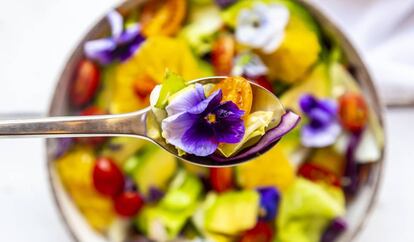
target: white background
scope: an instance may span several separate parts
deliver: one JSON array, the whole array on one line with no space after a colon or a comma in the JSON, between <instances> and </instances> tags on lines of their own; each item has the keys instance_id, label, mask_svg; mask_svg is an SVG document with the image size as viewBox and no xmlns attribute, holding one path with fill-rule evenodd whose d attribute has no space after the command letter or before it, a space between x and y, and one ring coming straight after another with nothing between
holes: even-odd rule
<instances>
[{"instance_id":1,"label":"white background","mask_svg":"<svg viewBox=\"0 0 414 242\"><path fill-rule=\"evenodd\" d=\"M117 0L0 0L0 113L34 112L45 113L57 78L66 59L77 42L98 17L102 15L115 4ZM0 140L0 229L1 241L20 242L67 242L71 240L62 223L53 202L48 186L45 162L44 142L40 140ZM364 242L414 241L414 234L410 232L414 215L414 192L412 188L414 184L414 152L412 140L414 133L412 126L414 119L414 110L408 109L386 110L388 143L388 155L383 184L375 211L368 224L357 241ZM400 10L413 9L406 0L327 0L315 1L320 3L329 14L346 29L366 57L382 90L387 89L395 82L402 81L411 85L409 78L402 77L394 80L390 70L384 73L384 66L389 66L384 51L377 51L372 55L372 43L377 44L385 43L389 54L389 39L377 41L361 37L361 33L385 36L384 29L394 30L394 26L381 25L375 22L371 27L366 9L380 8L380 17L389 21L397 12L386 7L393 3L400 6ZM412 65L393 63L400 76L409 70ZM354 32L353 25L359 26L359 32ZM401 52L413 51L414 47L411 48ZM375 2L385 3L378 7Z\"/></svg>"}]
</instances>

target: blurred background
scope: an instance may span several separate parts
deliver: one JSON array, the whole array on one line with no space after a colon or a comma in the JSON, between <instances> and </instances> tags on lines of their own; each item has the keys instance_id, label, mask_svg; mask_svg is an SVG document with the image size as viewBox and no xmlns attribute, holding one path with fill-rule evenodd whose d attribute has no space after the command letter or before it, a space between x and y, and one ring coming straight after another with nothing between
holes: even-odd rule
<instances>
[{"instance_id":1,"label":"blurred background","mask_svg":"<svg viewBox=\"0 0 414 242\"><path fill-rule=\"evenodd\" d=\"M84 33L107 11L120 0L74 0L70 1L56 0L28 0L12 1L0 0L0 7L0 108L0 116L4 118L11 114L22 113L46 114L55 82L67 58ZM410 103L414 98L414 49L412 45L414 37L414 0L311 0L317 5L345 31L361 53L370 68L384 102L389 104ZM0 140L1 159L0 164L0 229L3 241L29 241L37 242L58 241L63 242L71 240L61 221L50 192L46 170L44 140ZM414 131L411 124L414 120L414 110L409 108L394 108L385 110L387 125L388 148L384 178L376 207L364 230L356 242L414 241L414 234L409 232L411 219L414 215L414 193L409 188L414 182L412 158L414 154L411 142Z\"/></svg>"}]
</instances>

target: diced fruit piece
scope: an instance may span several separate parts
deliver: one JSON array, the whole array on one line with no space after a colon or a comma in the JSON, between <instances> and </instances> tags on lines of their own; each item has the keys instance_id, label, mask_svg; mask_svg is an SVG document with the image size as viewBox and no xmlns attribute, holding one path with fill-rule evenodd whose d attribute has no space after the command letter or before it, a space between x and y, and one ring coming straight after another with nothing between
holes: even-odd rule
<instances>
[{"instance_id":1,"label":"diced fruit piece","mask_svg":"<svg viewBox=\"0 0 414 242\"><path fill-rule=\"evenodd\" d=\"M340 180L336 175L329 171L325 169L314 164L308 163L303 164L299 167L298 172L299 175L308 179L312 181L322 181L332 185L339 186L340 186Z\"/></svg>"},{"instance_id":2,"label":"diced fruit piece","mask_svg":"<svg viewBox=\"0 0 414 242\"><path fill-rule=\"evenodd\" d=\"M197 201L202 189L202 185L197 177L184 171L180 171L172 182L170 187L165 195L157 205L145 207L142 212L140 212L135 222L139 230L146 234L150 238L159 241L164 241L175 238L185 225L187 220L194 212L197 207Z\"/></svg>"},{"instance_id":3,"label":"diced fruit piece","mask_svg":"<svg viewBox=\"0 0 414 242\"><path fill-rule=\"evenodd\" d=\"M220 193L229 190L233 187L233 169L229 167L224 167L220 168L210 168L210 182L212 186L215 191Z\"/></svg>"},{"instance_id":4,"label":"diced fruit piece","mask_svg":"<svg viewBox=\"0 0 414 242\"><path fill-rule=\"evenodd\" d=\"M174 174L177 168L177 162L174 156L165 151L161 149L155 149L148 152L135 169L133 175L133 179L137 185L140 192L146 197L148 196L149 192L152 187L158 189L162 190L166 189L166 186Z\"/></svg>"},{"instance_id":5,"label":"diced fruit piece","mask_svg":"<svg viewBox=\"0 0 414 242\"><path fill-rule=\"evenodd\" d=\"M254 189L260 187L269 186L273 186L277 188L281 191L283 191L293 183L295 178L295 174L293 166L290 163L286 156L281 149L277 145L264 154L250 161L240 165L236 167L237 175L237 181L239 185L243 188L250 189Z\"/></svg>"},{"instance_id":6,"label":"diced fruit piece","mask_svg":"<svg viewBox=\"0 0 414 242\"><path fill-rule=\"evenodd\" d=\"M147 75L144 74L144 75L138 77L135 83L134 84L134 90L136 95L143 100L144 100L148 102L149 100L149 96L151 92L153 89L157 84L154 80Z\"/></svg>"},{"instance_id":7,"label":"diced fruit piece","mask_svg":"<svg viewBox=\"0 0 414 242\"><path fill-rule=\"evenodd\" d=\"M95 229L99 231L106 231L111 224L115 216L113 209L112 199L101 195L94 188L91 176L95 162L95 156L91 147L76 147L76 146L60 158L55 161L55 164L63 184L79 209L84 215L89 224Z\"/></svg>"},{"instance_id":8,"label":"diced fruit piece","mask_svg":"<svg viewBox=\"0 0 414 242\"><path fill-rule=\"evenodd\" d=\"M227 34L221 34L214 43L212 49L211 55L211 59L214 69L215 75L229 75L232 69L233 65L233 60L235 53L235 43L234 39L231 35Z\"/></svg>"},{"instance_id":9,"label":"diced fruit piece","mask_svg":"<svg viewBox=\"0 0 414 242\"><path fill-rule=\"evenodd\" d=\"M309 162L320 167L322 167L332 173L338 177L342 177L342 176L344 172L345 164L345 157L333 149L331 148L323 148L321 149L317 149L313 151L311 157L309 158Z\"/></svg>"},{"instance_id":10,"label":"diced fruit piece","mask_svg":"<svg viewBox=\"0 0 414 242\"><path fill-rule=\"evenodd\" d=\"M295 113L300 113L299 102L300 97L305 93L310 94L318 98L324 98L329 97L331 92L330 83L331 82L329 74L328 65L325 63L321 63L317 65L307 77L305 77L303 81L296 84L283 94L280 99L283 104L286 108L292 109Z\"/></svg>"},{"instance_id":11,"label":"diced fruit piece","mask_svg":"<svg viewBox=\"0 0 414 242\"><path fill-rule=\"evenodd\" d=\"M121 171L114 162L115 161L105 157L101 157L96 160L95 166L93 170L93 183L96 190L102 194L108 196L112 197L117 195L121 193L123 189L124 185L124 179L123 175Z\"/></svg>"},{"instance_id":12,"label":"diced fruit piece","mask_svg":"<svg viewBox=\"0 0 414 242\"><path fill-rule=\"evenodd\" d=\"M142 29L143 33L147 36L160 35L172 35L176 33L180 28L183 21L186 15L187 4L187 0L153 0L147 2L144 6L142 11L140 23L142 24Z\"/></svg>"},{"instance_id":13,"label":"diced fruit piece","mask_svg":"<svg viewBox=\"0 0 414 242\"><path fill-rule=\"evenodd\" d=\"M243 190L236 192L229 192L218 195L212 206L207 209L205 216L205 229L212 232L230 235L236 235L254 227L257 221L257 217L259 210L259 196L257 192L253 190Z\"/></svg>"},{"instance_id":14,"label":"diced fruit piece","mask_svg":"<svg viewBox=\"0 0 414 242\"><path fill-rule=\"evenodd\" d=\"M76 138L76 142L77 141L83 144L88 144L94 146L98 146L102 144L106 141L106 137L89 137L87 138ZM82 111L80 114L82 116L101 115L105 115L106 113L105 111L100 108L96 106L90 106Z\"/></svg>"},{"instance_id":15,"label":"diced fruit piece","mask_svg":"<svg viewBox=\"0 0 414 242\"><path fill-rule=\"evenodd\" d=\"M249 82L245 78L239 77L230 77L225 79L217 84L215 86L211 92L212 93L216 91L221 89L223 94L222 101L231 101L237 105L239 109L243 110L245 112L244 114L245 118L250 112L252 105L253 98L252 89Z\"/></svg>"},{"instance_id":16,"label":"diced fruit piece","mask_svg":"<svg viewBox=\"0 0 414 242\"><path fill-rule=\"evenodd\" d=\"M338 109L340 120L344 128L352 132L360 132L366 125L368 118L368 109L363 97L360 94L349 92L341 96L339 100L339 111Z\"/></svg>"},{"instance_id":17,"label":"diced fruit piece","mask_svg":"<svg viewBox=\"0 0 414 242\"><path fill-rule=\"evenodd\" d=\"M273 231L271 227L266 223L261 221L259 221L254 228L253 228L249 230L243 234L240 240L240 242L271 242L273 237Z\"/></svg>"},{"instance_id":18,"label":"diced fruit piece","mask_svg":"<svg viewBox=\"0 0 414 242\"><path fill-rule=\"evenodd\" d=\"M345 198L342 190L336 187L314 183L303 178L297 178L294 183L284 192L279 209L279 214L277 218L276 241L319 241L324 230L330 221L335 217L342 216L345 212Z\"/></svg>"},{"instance_id":19,"label":"diced fruit piece","mask_svg":"<svg viewBox=\"0 0 414 242\"><path fill-rule=\"evenodd\" d=\"M82 106L86 104L92 100L99 86L100 80L100 75L98 66L92 62L88 60L82 60L79 65L71 88L70 96L72 104L78 107Z\"/></svg>"},{"instance_id":20,"label":"diced fruit piece","mask_svg":"<svg viewBox=\"0 0 414 242\"><path fill-rule=\"evenodd\" d=\"M131 217L137 214L143 205L143 200L140 195L136 192L130 191L126 191L128 192L124 192L118 196L114 199L114 208L118 215L125 217Z\"/></svg>"},{"instance_id":21,"label":"diced fruit piece","mask_svg":"<svg viewBox=\"0 0 414 242\"><path fill-rule=\"evenodd\" d=\"M197 177L183 170L180 171L172 182L167 192L159 204L163 208L171 210L183 210L195 204L199 196L202 191L202 185Z\"/></svg>"}]
</instances>

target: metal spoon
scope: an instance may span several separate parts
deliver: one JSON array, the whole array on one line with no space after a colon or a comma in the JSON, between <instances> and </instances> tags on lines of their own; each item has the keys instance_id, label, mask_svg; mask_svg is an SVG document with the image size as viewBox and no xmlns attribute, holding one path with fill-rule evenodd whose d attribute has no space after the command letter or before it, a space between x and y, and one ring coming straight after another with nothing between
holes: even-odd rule
<instances>
[{"instance_id":1,"label":"metal spoon","mask_svg":"<svg viewBox=\"0 0 414 242\"><path fill-rule=\"evenodd\" d=\"M229 162L218 162L208 157L198 157L193 155L179 156L177 150L171 145L167 144L165 140L160 135L160 128L155 124L155 118L150 106L146 108L135 112L120 114L108 115L86 116L48 117L46 118L32 119L10 120L0 121L0 138L30 137L51 138L74 137L122 136L126 136L149 140L172 154L178 158L197 165L213 167L218 167L234 165L244 162L252 158L234 159L229 158ZM275 96L275 95L264 88L252 82L251 84L254 100L252 110L272 111L277 114L283 106ZM203 84L216 83L226 78L222 76L197 79L190 82ZM279 123L280 117L274 116L272 122L269 126L274 127Z\"/></svg>"}]
</instances>

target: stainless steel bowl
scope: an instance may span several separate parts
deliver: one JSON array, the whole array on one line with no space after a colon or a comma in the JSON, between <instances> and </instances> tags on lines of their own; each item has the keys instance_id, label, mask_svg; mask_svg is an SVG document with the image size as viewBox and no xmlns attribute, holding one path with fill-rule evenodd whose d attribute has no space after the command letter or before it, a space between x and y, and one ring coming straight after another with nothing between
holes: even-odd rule
<instances>
[{"instance_id":1,"label":"stainless steel bowl","mask_svg":"<svg viewBox=\"0 0 414 242\"><path fill-rule=\"evenodd\" d=\"M365 65L356 50L340 29L336 25L314 6L304 0L297 0L310 12L319 23L325 33L329 35L337 41L342 47L351 67L352 67L354 76L360 84L365 97L383 127L383 107L377 93L376 89ZM56 172L53 162L53 156L55 147L53 141L47 141L48 167L51 188L58 208L67 228L75 241L84 242L90 242L107 241L103 236L93 231L89 226L64 189ZM349 228L341 237L338 241L345 242L353 241L362 229L368 217L374 206L382 176L384 160L384 150L382 150L381 158L379 162L373 164L369 169L369 178L360 190L357 197L347 207L347 211L346 218L349 223ZM99 36L108 31L110 28L103 17L86 35L84 39L80 42L67 63L58 81L48 115L53 116L69 114L68 94L67 91L74 72L79 62L83 56L83 44L86 40L95 39ZM144 0L128 0L116 8L122 13L127 13L144 2Z\"/></svg>"}]
</instances>

